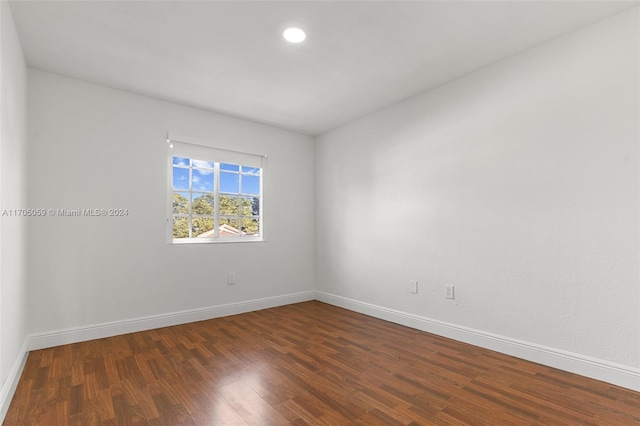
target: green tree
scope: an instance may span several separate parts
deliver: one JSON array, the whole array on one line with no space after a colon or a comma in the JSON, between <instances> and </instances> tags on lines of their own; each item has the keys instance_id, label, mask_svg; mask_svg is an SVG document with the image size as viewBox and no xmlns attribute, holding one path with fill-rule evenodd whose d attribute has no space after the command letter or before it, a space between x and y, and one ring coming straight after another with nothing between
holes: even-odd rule
<instances>
[{"instance_id":1,"label":"green tree","mask_svg":"<svg viewBox=\"0 0 640 426\"><path fill-rule=\"evenodd\" d=\"M246 198L242 199L241 204L242 224L240 229L248 234L255 234L259 232L259 223L253 216L259 216L259 197L254 197L252 198Z\"/></svg>"},{"instance_id":2,"label":"green tree","mask_svg":"<svg viewBox=\"0 0 640 426\"><path fill-rule=\"evenodd\" d=\"M213 194L206 194L198 197L194 199L192 207L193 209L193 213L199 215L214 215L214 198Z\"/></svg>"},{"instance_id":3,"label":"green tree","mask_svg":"<svg viewBox=\"0 0 640 426\"><path fill-rule=\"evenodd\" d=\"M177 217L173 216L173 238L189 238L189 221L188 217ZM189 199L180 194L174 192L173 197L173 214L189 214Z\"/></svg>"},{"instance_id":4,"label":"green tree","mask_svg":"<svg viewBox=\"0 0 640 426\"><path fill-rule=\"evenodd\" d=\"M173 217L173 238L189 238L189 217Z\"/></svg>"},{"instance_id":5,"label":"green tree","mask_svg":"<svg viewBox=\"0 0 640 426\"><path fill-rule=\"evenodd\" d=\"M259 197L247 198L229 195L220 195L220 212L221 216L230 216L232 217L221 218L220 223L229 225L248 234L255 234L259 232L259 222L253 217L259 214Z\"/></svg>"},{"instance_id":6,"label":"green tree","mask_svg":"<svg viewBox=\"0 0 640 426\"><path fill-rule=\"evenodd\" d=\"M182 195L178 193L173 193L173 212L174 214L178 213L187 214L189 213L189 200Z\"/></svg>"},{"instance_id":7,"label":"green tree","mask_svg":"<svg viewBox=\"0 0 640 426\"><path fill-rule=\"evenodd\" d=\"M193 217L192 231L192 235L195 237L203 233L211 230L214 226L214 221L212 217Z\"/></svg>"},{"instance_id":8,"label":"green tree","mask_svg":"<svg viewBox=\"0 0 640 426\"><path fill-rule=\"evenodd\" d=\"M192 234L194 237L213 229L214 225L213 215L214 213L214 195L212 194L198 195L193 201L192 206L192 213L195 215L206 215L210 217L200 217L194 216L192 220Z\"/></svg>"},{"instance_id":9,"label":"green tree","mask_svg":"<svg viewBox=\"0 0 640 426\"><path fill-rule=\"evenodd\" d=\"M225 224L249 234L257 234L260 229L260 222L253 218L259 215L259 197L246 198L232 195L221 195L219 198L221 219L220 224ZM214 194L203 194L194 199L191 206L192 210L191 236L195 237L205 232L212 230L214 225ZM189 238L189 217L173 216L173 238ZM189 199L180 194L174 192L173 199L173 214L189 214Z\"/></svg>"},{"instance_id":10,"label":"green tree","mask_svg":"<svg viewBox=\"0 0 640 426\"><path fill-rule=\"evenodd\" d=\"M219 199L220 205L220 215L236 216L239 214L239 210L238 205L239 197L230 195L220 195Z\"/></svg>"}]
</instances>

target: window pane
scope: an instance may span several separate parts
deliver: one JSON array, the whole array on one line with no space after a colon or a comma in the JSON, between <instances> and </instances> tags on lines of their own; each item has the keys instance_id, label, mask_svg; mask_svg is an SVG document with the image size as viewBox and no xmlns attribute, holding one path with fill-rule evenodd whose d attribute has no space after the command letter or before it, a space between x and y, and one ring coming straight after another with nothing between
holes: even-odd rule
<instances>
[{"instance_id":1,"label":"window pane","mask_svg":"<svg viewBox=\"0 0 640 426\"><path fill-rule=\"evenodd\" d=\"M213 171L198 169L193 169L192 174L192 190L204 191L211 192L213 191L213 186L214 178Z\"/></svg>"},{"instance_id":2,"label":"window pane","mask_svg":"<svg viewBox=\"0 0 640 426\"><path fill-rule=\"evenodd\" d=\"M207 238L208 237L210 238L214 236L213 233L213 229L214 221L212 217L193 217L192 233L193 237Z\"/></svg>"},{"instance_id":3,"label":"window pane","mask_svg":"<svg viewBox=\"0 0 640 426\"><path fill-rule=\"evenodd\" d=\"M198 194L194 194L192 209L193 214L198 215L214 215L214 198L213 194L204 194L202 195Z\"/></svg>"},{"instance_id":4,"label":"window pane","mask_svg":"<svg viewBox=\"0 0 640 426\"><path fill-rule=\"evenodd\" d=\"M252 216L254 215L253 211L253 207L252 198L243 198L241 199L240 214L243 216Z\"/></svg>"},{"instance_id":5,"label":"window pane","mask_svg":"<svg viewBox=\"0 0 640 426\"><path fill-rule=\"evenodd\" d=\"M242 193L247 194L260 194L260 177L258 176L246 175L242 175Z\"/></svg>"},{"instance_id":6,"label":"window pane","mask_svg":"<svg viewBox=\"0 0 640 426\"><path fill-rule=\"evenodd\" d=\"M239 193L239 174L226 173L222 172L220 174L220 191L230 193Z\"/></svg>"},{"instance_id":7,"label":"window pane","mask_svg":"<svg viewBox=\"0 0 640 426\"><path fill-rule=\"evenodd\" d=\"M220 204L220 215L239 215L239 205L240 197L228 195L221 195L219 200Z\"/></svg>"},{"instance_id":8,"label":"window pane","mask_svg":"<svg viewBox=\"0 0 640 426\"><path fill-rule=\"evenodd\" d=\"M180 190L189 190L189 169L181 168L177 167L173 167L173 189Z\"/></svg>"},{"instance_id":9,"label":"window pane","mask_svg":"<svg viewBox=\"0 0 640 426\"><path fill-rule=\"evenodd\" d=\"M173 157L173 164L176 165L185 166L185 167L189 166L189 158L179 157Z\"/></svg>"},{"instance_id":10,"label":"window pane","mask_svg":"<svg viewBox=\"0 0 640 426\"><path fill-rule=\"evenodd\" d=\"M259 175L261 169L259 168L244 166L242 166L242 173L250 173L252 174Z\"/></svg>"},{"instance_id":11,"label":"window pane","mask_svg":"<svg viewBox=\"0 0 640 426\"><path fill-rule=\"evenodd\" d=\"M238 165L223 163L221 163L220 168L221 170L238 171L240 167Z\"/></svg>"},{"instance_id":12,"label":"window pane","mask_svg":"<svg viewBox=\"0 0 640 426\"><path fill-rule=\"evenodd\" d=\"M258 218L243 218L242 221L241 231L248 235L259 235L260 231L260 224Z\"/></svg>"},{"instance_id":13,"label":"window pane","mask_svg":"<svg viewBox=\"0 0 640 426\"><path fill-rule=\"evenodd\" d=\"M260 214L260 198L258 197L253 197L249 198L251 205L251 212L249 215L255 216L259 216Z\"/></svg>"},{"instance_id":14,"label":"window pane","mask_svg":"<svg viewBox=\"0 0 640 426\"><path fill-rule=\"evenodd\" d=\"M173 214L189 214L189 192L173 192Z\"/></svg>"},{"instance_id":15,"label":"window pane","mask_svg":"<svg viewBox=\"0 0 640 426\"><path fill-rule=\"evenodd\" d=\"M189 238L189 217L173 217L173 238Z\"/></svg>"},{"instance_id":16,"label":"window pane","mask_svg":"<svg viewBox=\"0 0 640 426\"><path fill-rule=\"evenodd\" d=\"M221 218L220 221L220 226L219 233L221 237L228 236L238 236L242 235L242 231L240 229L240 224L239 220L235 219Z\"/></svg>"},{"instance_id":17,"label":"window pane","mask_svg":"<svg viewBox=\"0 0 640 426\"><path fill-rule=\"evenodd\" d=\"M213 169L214 167L214 162L199 160L192 159L192 166L198 168Z\"/></svg>"}]
</instances>

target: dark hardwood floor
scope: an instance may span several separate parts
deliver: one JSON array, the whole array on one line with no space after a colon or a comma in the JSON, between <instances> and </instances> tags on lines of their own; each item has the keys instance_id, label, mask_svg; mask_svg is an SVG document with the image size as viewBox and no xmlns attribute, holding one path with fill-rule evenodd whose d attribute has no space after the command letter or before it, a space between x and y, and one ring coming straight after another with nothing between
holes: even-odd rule
<instances>
[{"instance_id":1,"label":"dark hardwood floor","mask_svg":"<svg viewBox=\"0 0 640 426\"><path fill-rule=\"evenodd\" d=\"M239 425L243 424L266 425L410 425L640 425L640 393L486 350L317 302L307 302L262 311L63 346L31 352L4 424L9 425Z\"/></svg>"}]
</instances>

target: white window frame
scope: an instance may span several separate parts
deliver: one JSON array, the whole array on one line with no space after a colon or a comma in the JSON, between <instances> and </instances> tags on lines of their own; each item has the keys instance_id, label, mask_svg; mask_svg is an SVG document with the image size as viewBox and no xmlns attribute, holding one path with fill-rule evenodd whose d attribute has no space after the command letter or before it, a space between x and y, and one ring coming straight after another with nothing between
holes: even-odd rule
<instances>
[{"instance_id":1,"label":"white window frame","mask_svg":"<svg viewBox=\"0 0 640 426\"><path fill-rule=\"evenodd\" d=\"M168 193L167 212L167 241L171 244L194 244L227 243L261 242L265 240L264 207L264 184L267 161L267 156L263 154L256 154L211 146L207 141L182 136L168 135L167 140L168 148L167 167L167 189ZM219 201L219 195L226 195L220 192L219 182L220 164L223 163L260 169L259 220L260 225L259 235L225 236L219 236L219 222L221 217L219 202L214 204L214 227L215 233L213 237L205 237L173 238L173 192L185 192L194 193L190 182L190 189L181 191L173 189L173 157L179 157L211 162L215 163L214 172L216 177L214 181L214 197ZM239 193L235 195L248 197L252 195ZM241 168L238 173L241 180L243 174ZM243 216L238 214L239 219Z\"/></svg>"}]
</instances>

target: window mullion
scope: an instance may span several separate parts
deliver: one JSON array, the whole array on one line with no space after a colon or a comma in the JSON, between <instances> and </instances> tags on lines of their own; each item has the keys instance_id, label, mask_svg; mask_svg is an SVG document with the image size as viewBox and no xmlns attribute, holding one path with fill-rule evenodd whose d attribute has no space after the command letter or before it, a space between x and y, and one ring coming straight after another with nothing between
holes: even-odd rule
<instances>
[{"instance_id":1,"label":"window mullion","mask_svg":"<svg viewBox=\"0 0 640 426\"><path fill-rule=\"evenodd\" d=\"M188 210L189 219L188 224L189 238L193 238L192 232L193 228L192 206L193 202L192 181L192 172L191 161L190 159L189 176L189 212Z\"/></svg>"},{"instance_id":2,"label":"window mullion","mask_svg":"<svg viewBox=\"0 0 640 426\"><path fill-rule=\"evenodd\" d=\"M241 194L242 194L242 169L240 168L238 175L238 180L239 184L238 191L238 217L237 219L238 229L241 233L240 235L242 235L242 218L243 203L244 199Z\"/></svg>"},{"instance_id":3,"label":"window mullion","mask_svg":"<svg viewBox=\"0 0 640 426\"><path fill-rule=\"evenodd\" d=\"M220 163L216 162L214 164L214 237L217 238L220 236L219 228L220 224Z\"/></svg>"}]
</instances>

